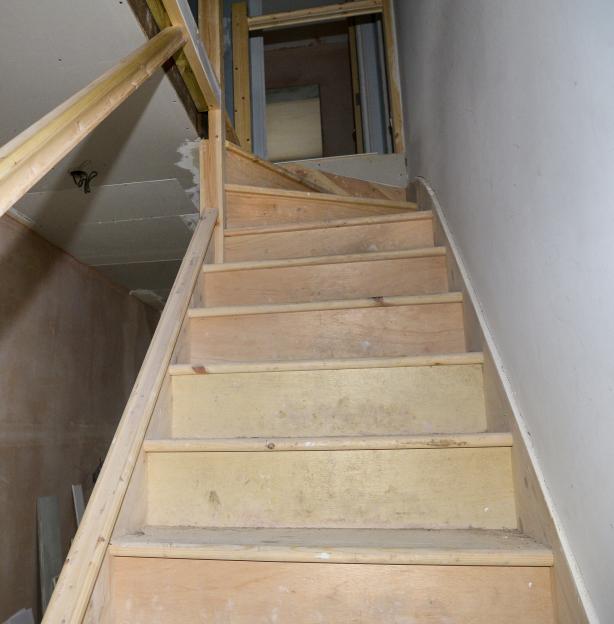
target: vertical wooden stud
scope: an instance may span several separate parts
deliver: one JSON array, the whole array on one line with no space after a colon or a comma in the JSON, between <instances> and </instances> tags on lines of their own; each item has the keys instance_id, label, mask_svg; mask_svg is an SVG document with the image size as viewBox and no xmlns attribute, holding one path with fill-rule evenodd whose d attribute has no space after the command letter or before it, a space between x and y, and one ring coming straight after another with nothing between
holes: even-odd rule
<instances>
[{"instance_id":1,"label":"vertical wooden stud","mask_svg":"<svg viewBox=\"0 0 614 624\"><path fill-rule=\"evenodd\" d=\"M392 124L393 144L395 153L405 153L405 142L403 116L400 86L400 80L394 9L392 4L392 0L383 0L383 13L382 15L385 45L390 111Z\"/></svg>"},{"instance_id":2,"label":"vertical wooden stud","mask_svg":"<svg viewBox=\"0 0 614 624\"><path fill-rule=\"evenodd\" d=\"M223 263L225 216L225 154L226 120L224 103L222 0L199 0L199 29L208 55L221 87L222 93L220 108L210 109L208 113L208 139L201 142L200 159L200 172L201 194L200 207L202 217L208 209L218 209L218 220L214 234L215 244L215 262Z\"/></svg>"},{"instance_id":3,"label":"vertical wooden stud","mask_svg":"<svg viewBox=\"0 0 614 624\"><path fill-rule=\"evenodd\" d=\"M243 149L252 152L250 70L249 47L249 34L247 16L247 2L241 2L232 4L232 38L233 60L234 107L235 127L240 144Z\"/></svg>"},{"instance_id":4,"label":"vertical wooden stud","mask_svg":"<svg viewBox=\"0 0 614 624\"><path fill-rule=\"evenodd\" d=\"M350 55L350 59L352 86L352 93L354 113L356 153L364 153L364 144L362 118L362 106L360 98L360 84L356 37L356 26L352 23L348 28Z\"/></svg>"}]
</instances>

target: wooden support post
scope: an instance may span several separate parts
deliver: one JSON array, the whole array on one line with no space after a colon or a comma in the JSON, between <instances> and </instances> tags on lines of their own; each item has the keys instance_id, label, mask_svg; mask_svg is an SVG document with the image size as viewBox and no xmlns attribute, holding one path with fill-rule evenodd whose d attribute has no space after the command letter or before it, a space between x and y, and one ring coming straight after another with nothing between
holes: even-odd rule
<instances>
[{"instance_id":1,"label":"wooden support post","mask_svg":"<svg viewBox=\"0 0 614 624\"><path fill-rule=\"evenodd\" d=\"M200 165L201 195L200 207L202 216L207 210L214 209L218 210L218 221L214 235L215 245L215 262L223 263L225 215L225 154L226 118L223 94L224 90L223 55L222 0L199 0L199 27L201 36L222 91L220 106L210 110L208 114L208 140L201 142Z\"/></svg>"},{"instance_id":2,"label":"wooden support post","mask_svg":"<svg viewBox=\"0 0 614 624\"><path fill-rule=\"evenodd\" d=\"M350 61L352 84L352 95L354 112L355 130L356 153L364 153L364 148L363 128L362 119L362 104L360 98L360 84L356 37L356 26L352 22L349 27L349 33Z\"/></svg>"},{"instance_id":3,"label":"wooden support post","mask_svg":"<svg viewBox=\"0 0 614 624\"><path fill-rule=\"evenodd\" d=\"M400 79L394 10L391 0L383 0L383 25L385 44L386 59L391 121L392 125L393 145L395 153L405 153L405 141L403 115L400 86Z\"/></svg>"},{"instance_id":4,"label":"wooden support post","mask_svg":"<svg viewBox=\"0 0 614 624\"><path fill-rule=\"evenodd\" d=\"M246 2L232 4L232 32L234 103L235 127L240 145L246 151L252 152L250 69L249 48L249 36L247 8Z\"/></svg>"}]
</instances>

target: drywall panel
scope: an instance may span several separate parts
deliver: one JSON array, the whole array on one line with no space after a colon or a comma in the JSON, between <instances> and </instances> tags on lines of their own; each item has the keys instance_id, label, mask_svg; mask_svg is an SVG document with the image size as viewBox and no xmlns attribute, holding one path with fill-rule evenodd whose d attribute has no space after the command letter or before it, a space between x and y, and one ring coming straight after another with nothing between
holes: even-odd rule
<instances>
[{"instance_id":1,"label":"drywall panel","mask_svg":"<svg viewBox=\"0 0 614 624\"><path fill-rule=\"evenodd\" d=\"M0 219L0 374L0 551L0 622L22 607L36 607L38 603L36 540L36 497L57 496L59 500L63 555L76 529L71 485L82 483L87 495L92 488L92 474L105 454L153 332L156 315L124 290L116 287L94 270L84 266L8 216Z\"/></svg>"},{"instance_id":2,"label":"drywall panel","mask_svg":"<svg viewBox=\"0 0 614 624\"><path fill-rule=\"evenodd\" d=\"M127 2L102 2L95 0L40 2L33 0L8 0L2 3L0 72L5 88L0 89L0 108L3 112L3 122L0 128L0 146L12 138L145 42L145 37ZM68 172L88 159L99 173L95 185L177 177L186 189L193 184L191 174L175 164L181 159L178 151L186 139L196 139L196 134L169 80L159 71L36 186L36 190L55 190L74 187Z\"/></svg>"},{"instance_id":3,"label":"drywall panel","mask_svg":"<svg viewBox=\"0 0 614 624\"><path fill-rule=\"evenodd\" d=\"M580 2L480 0L457 2L439 0L395 1L410 171L427 178L438 194L496 341L562 527L586 585L589 611L594 604L593 621L614 621L614 479L613 475L614 331L614 267L611 250L614 233L614 151L614 82L612 76L614 5L610 0Z\"/></svg>"}]
</instances>

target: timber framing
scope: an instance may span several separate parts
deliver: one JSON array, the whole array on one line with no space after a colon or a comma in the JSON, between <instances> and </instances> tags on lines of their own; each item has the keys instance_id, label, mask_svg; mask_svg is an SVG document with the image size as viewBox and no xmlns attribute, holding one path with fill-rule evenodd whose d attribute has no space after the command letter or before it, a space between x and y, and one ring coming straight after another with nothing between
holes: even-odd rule
<instances>
[{"instance_id":1,"label":"timber framing","mask_svg":"<svg viewBox=\"0 0 614 624\"><path fill-rule=\"evenodd\" d=\"M351 2L334 4L311 8L256 16L248 18L248 27L250 31L261 31L293 26L299 26L323 22L335 21L358 16L383 12L383 5L382 0L355 0Z\"/></svg>"},{"instance_id":2,"label":"timber framing","mask_svg":"<svg viewBox=\"0 0 614 624\"><path fill-rule=\"evenodd\" d=\"M380 14L382 18L389 103L390 103L390 124L394 153L405 153L404 127L400 86L400 80L394 9L392 0L355 0L350 2L327 5L305 9L248 17L246 18L247 30L253 32L269 30L342 20L356 17ZM234 55L239 57L239 62L235 61L235 112L237 116L237 91L241 99L240 106L251 110L251 104L243 97L245 92L249 93L249 75L247 81L239 74L240 68L249 66L248 52L243 52L239 46L247 44L247 38L239 29L234 27L235 20L233 8L233 45ZM355 114L357 131L356 136L357 148L361 149L362 137L362 129L360 121L360 111L355 105ZM353 52L352 59L353 90L357 91L355 60ZM238 114L240 119L250 119L245 111L239 110ZM352 41L354 37L353 25L350 25L350 46L352 51ZM245 147L239 131L240 144Z\"/></svg>"}]
</instances>

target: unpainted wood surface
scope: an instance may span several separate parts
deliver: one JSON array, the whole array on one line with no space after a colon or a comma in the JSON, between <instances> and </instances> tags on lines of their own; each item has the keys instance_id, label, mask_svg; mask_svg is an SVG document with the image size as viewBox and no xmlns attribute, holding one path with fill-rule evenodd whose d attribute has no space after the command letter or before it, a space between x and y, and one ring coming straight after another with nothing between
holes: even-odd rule
<instances>
[{"instance_id":1,"label":"unpainted wood surface","mask_svg":"<svg viewBox=\"0 0 614 624\"><path fill-rule=\"evenodd\" d=\"M348 298L439 293L447 290L446 260L444 255L388 260L324 264L313 266L302 266L209 273L202 276L206 303L210 306L239 305L327 300Z\"/></svg>"},{"instance_id":2,"label":"unpainted wood surface","mask_svg":"<svg viewBox=\"0 0 614 624\"><path fill-rule=\"evenodd\" d=\"M113 561L115 603L114 620L116 624L190 624L202 621L238 624L283 623L307 624L341 622L359 624L553 624L550 596L550 574L547 568L499 568L440 566L390 566L312 563L299 564L287 563L200 561L126 558L120 557Z\"/></svg>"},{"instance_id":3,"label":"unpainted wood surface","mask_svg":"<svg viewBox=\"0 0 614 624\"><path fill-rule=\"evenodd\" d=\"M304 222L316 220L337 219L373 215L392 214L412 210L414 205L410 203L376 200L366 201L362 199L332 196L314 193L305 194L292 192L259 194L251 193L250 187L226 186L228 227L238 227L271 224Z\"/></svg>"},{"instance_id":4,"label":"unpainted wood surface","mask_svg":"<svg viewBox=\"0 0 614 624\"><path fill-rule=\"evenodd\" d=\"M433 304L330 310L205 318L192 318L190 324L190 363L197 364L213 361L238 361L334 358L409 355L462 352L465 348L461 303L456 303Z\"/></svg>"},{"instance_id":5,"label":"unpainted wood surface","mask_svg":"<svg viewBox=\"0 0 614 624\"><path fill-rule=\"evenodd\" d=\"M251 107L250 59L249 52L249 35L247 23L247 15L248 11L247 2L236 2L232 4L232 39L233 73L234 118L236 131L240 145L244 150L252 151Z\"/></svg>"},{"instance_id":6,"label":"unpainted wood surface","mask_svg":"<svg viewBox=\"0 0 614 624\"><path fill-rule=\"evenodd\" d=\"M298 163L285 163L280 166L293 173L305 181L320 187L326 192L338 194L345 194L358 197L370 197L378 199L386 199L402 201L406 200L406 188L392 186L345 176L338 175L302 164Z\"/></svg>"},{"instance_id":7,"label":"unpainted wood surface","mask_svg":"<svg viewBox=\"0 0 614 624\"><path fill-rule=\"evenodd\" d=\"M238 236L226 236L224 242L227 262L264 259L291 258L336 254L370 252L425 247L433 244L432 225L430 219L421 219L336 227L323 227L308 230L264 233L256 233Z\"/></svg>"},{"instance_id":8,"label":"unpainted wood surface","mask_svg":"<svg viewBox=\"0 0 614 624\"><path fill-rule=\"evenodd\" d=\"M552 556L550 549L514 531L481 530L367 529L264 529L260 528L200 529L176 527L148 527L137 534L130 534L114 539L110 549L112 554L119 556L260 561L277 561L414 565L552 566Z\"/></svg>"},{"instance_id":9,"label":"unpainted wood surface","mask_svg":"<svg viewBox=\"0 0 614 624\"><path fill-rule=\"evenodd\" d=\"M163 525L219 527L441 528L478 528L493 529L516 528L516 520L509 448L437 449L355 451L284 451L276 453L235 452L189 453L153 453L148 455L148 525Z\"/></svg>"},{"instance_id":10,"label":"unpainted wood surface","mask_svg":"<svg viewBox=\"0 0 614 624\"><path fill-rule=\"evenodd\" d=\"M346 19L350 17L380 12L382 8L382 0L355 0L345 3L333 3L326 5L276 13L270 13L249 18L249 30L265 30L291 26L297 26L335 20Z\"/></svg>"},{"instance_id":11,"label":"unpainted wood surface","mask_svg":"<svg viewBox=\"0 0 614 624\"><path fill-rule=\"evenodd\" d=\"M288 171L260 158L253 154L227 143L226 150L227 183L231 184L248 185L301 191L318 190L302 182L299 178Z\"/></svg>"},{"instance_id":12,"label":"unpainted wood surface","mask_svg":"<svg viewBox=\"0 0 614 624\"><path fill-rule=\"evenodd\" d=\"M295 371L181 376L172 376L173 408L172 436L177 437L194 437L342 435L359 435L395 433L437 433L481 431L485 429L481 366L477 365Z\"/></svg>"},{"instance_id":13,"label":"unpainted wood surface","mask_svg":"<svg viewBox=\"0 0 614 624\"><path fill-rule=\"evenodd\" d=\"M222 438L218 437L168 438L154 438L145 440L143 449L147 453L192 452L255 452L272 453L290 451L319 451L378 450L464 448L512 447L512 434L504 433L483 432L462 434L456 433L412 435L395 434L383 435L372 435L281 437L244 437Z\"/></svg>"}]
</instances>

